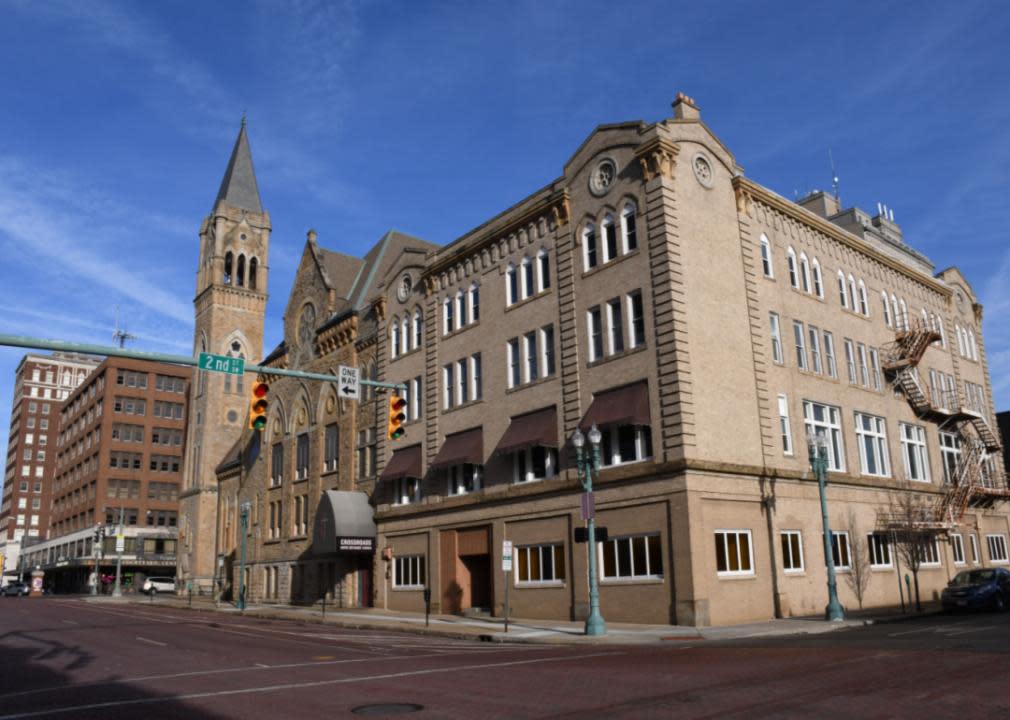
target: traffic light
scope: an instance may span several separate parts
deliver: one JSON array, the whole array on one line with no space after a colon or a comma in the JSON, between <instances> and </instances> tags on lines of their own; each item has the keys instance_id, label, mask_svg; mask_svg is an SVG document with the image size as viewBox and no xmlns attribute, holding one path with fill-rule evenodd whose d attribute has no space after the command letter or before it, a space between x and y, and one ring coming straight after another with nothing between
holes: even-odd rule
<instances>
[{"instance_id":1,"label":"traffic light","mask_svg":"<svg viewBox=\"0 0 1010 720\"><path fill-rule=\"evenodd\" d=\"M266 382L256 381L252 383L250 400L249 417L249 429L260 430L265 428L267 421L266 417L268 406L268 399L269 387Z\"/></svg>"},{"instance_id":2,"label":"traffic light","mask_svg":"<svg viewBox=\"0 0 1010 720\"><path fill-rule=\"evenodd\" d=\"M387 428L387 437L392 440L397 440L403 436L405 431L402 425L406 418L405 411L407 403L404 398L395 393L391 393L389 400L389 412Z\"/></svg>"},{"instance_id":3,"label":"traffic light","mask_svg":"<svg viewBox=\"0 0 1010 720\"><path fill-rule=\"evenodd\" d=\"M93 532L93 542L97 544L100 540L101 536L101 525L95 525Z\"/></svg>"}]
</instances>

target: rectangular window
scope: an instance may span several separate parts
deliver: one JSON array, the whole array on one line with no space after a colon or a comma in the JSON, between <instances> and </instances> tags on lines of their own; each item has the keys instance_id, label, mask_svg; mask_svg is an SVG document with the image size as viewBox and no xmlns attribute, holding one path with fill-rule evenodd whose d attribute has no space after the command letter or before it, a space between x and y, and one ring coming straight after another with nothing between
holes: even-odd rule
<instances>
[{"instance_id":1,"label":"rectangular window","mask_svg":"<svg viewBox=\"0 0 1010 720\"><path fill-rule=\"evenodd\" d=\"M969 535L971 553L972 557L972 563L978 566L979 562L979 551L977 537L974 533Z\"/></svg>"},{"instance_id":2,"label":"rectangular window","mask_svg":"<svg viewBox=\"0 0 1010 720\"><path fill-rule=\"evenodd\" d=\"M398 478L395 483L394 492L394 504L403 505L419 502L420 498L420 483L418 478Z\"/></svg>"},{"instance_id":3,"label":"rectangular window","mask_svg":"<svg viewBox=\"0 0 1010 720\"><path fill-rule=\"evenodd\" d=\"M860 456L861 474L888 478L890 474L885 422L883 418L856 412L855 417L855 428Z\"/></svg>"},{"instance_id":4,"label":"rectangular window","mask_svg":"<svg viewBox=\"0 0 1010 720\"><path fill-rule=\"evenodd\" d=\"M617 236L616 227L612 219L608 215L608 219L603 223L604 239L604 262L608 262L617 257Z\"/></svg>"},{"instance_id":5,"label":"rectangular window","mask_svg":"<svg viewBox=\"0 0 1010 720\"><path fill-rule=\"evenodd\" d=\"M508 387L511 388L518 387L521 383L519 349L519 342L518 338L513 338L508 341L508 352L509 380Z\"/></svg>"},{"instance_id":6,"label":"rectangular window","mask_svg":"<svg viewBox=\"0 0 1010 720\"><path fill-rule=\"evenodd\" d=\"M506 273L507 291L507 305L514 305L518 300L518 274L514 265L510 265Z\"/></svg>"},{"instance_id":7,"label":"rectangular window","mask_svg":"<svg viewBox=\"0 0 1010 720\"><path fill-rule=\"evenodd\" d=\"M540 330L540 342L541 358L544 376L551 376L555 373L554 334L553 325L547 325Z\"/></svg>"},{"instance_id":8,"label":"rectangular window","mask_svg":"<svg viewBox=\"0 0 1010 720\"><path fill-rule=\"evenodd\" d=\"M623 323L620 298L615 298L607 302L607 310L609 329L609 349L610 355L624 351L624 344Z\"/></svg>"},{"instance_id":9,"label":"rectangular window","mask_svg":"<svg viewBox=\"0 0 1010 720\"><path fill-rule=\"evenodd\" d=\"M1006 535L1002 534L988 534L986 537L990 560L994 564L1006 564L1008 561L1007 544Z\"/></svg>"},{"instance_id":10,"label":"rectangular window","mask_svg":"<svg viewBox=\"0 0 1010 720\"><path fill-rule=\"evenodd\" d=\"M443 405L445 409L451 409L454 405L454 367L451 362L443 367Z\"/></svg>"},{"instance_id":11,"label":"rectangular window","mask_svg":"<svg viewBox=\"0 0 1010 720\"><path fill-rule=\"evenodd\" d=\"M481 353L474 353L470 359L470 370L471 396L474 400L478 400L482 399L482 364ZM418 378L418 385L421 379Z\"/></svg>"},{"instance_id":12,"label":"rectangular window","mask_svg":"<svg viewBox=\"0 0 1010 720\"><path fill-rule=\"evenodd\" d=\"M773 361L779 364L783 364L783 355L780 328L779 314L770 311L769 316L772 350Z\"/></svg>"},{"instance_id":13,"label":"rectangular window","mask_svg":"<svg viewBox=\"0 0 1010 720\"><path fill-rule=\"evenodd\" d=\"M930 476L925 431L922 427L905 423L900 423L902 451L905 473L908 480L922 482L930 482Z\"/></svg>"},{"instance_id":14,"label":"rectangular window","mask_svg":"<svg viewBox=\"0 0 1010 720\"><path fill-rule=\"evenodd\" d=\"M326 426L325 431L325 450L324 467L325 471L330 472L337 470L339 459L339 428L338 424L334 423Z\"/></svg>"},{"instance_id":15,"label":"rectangular window","mask_svg":"<svg viewBox=\"0 0 1010 720\"><path fill-rule=\"evenodd\" d=\"M837 378L837 372L836 359L833 338L833 334L828 331L823 331L824 347L824 352L826 363L826 371L829 376L833 378Z\"/></svg>"},{"instance_id":16,"label":"rectangular window","mask_svg":"<svg viewBox=\"0 0 1010 720\"><path fill-rule=\"evenodd\" d=\"M601 466L607 467L641 461L652 457L651 428L647 426L619 425L613 425L604 428L600 428L602 437L601 448Z\"/></svg>"},{"instance_id":17,"label":"rectangular window","mask_svg":"<svg viewBox=\"0 0 1010 720\"><path fill-rule=\"evenodd\" d=\"M802 322L793 321L796 352L797 366L801 369L806 370L808 366L806 353L804 328Z\"/></svg>"},{"instance_id":18,"label":"rectangular window","mask_svg":"<svg viewBox=\"0 0 1010 720\"><path fill-rule=\"evenodd\" d=\"M587 315L588 334L590 343L589 350L589 357L590 361L595 361L603 357L602 314L599 305L589 309Z\"/></svg>"},{"instance_id":19,"label":"rectangular window","mask_svg":"<svg viewBox=\"0 0 1010 720\"><path fill-rule=\"evenodd\" d=\"M941 432L939 434L943 471L943 480L945 484L952 484L957 477L957 473L960 454L960 438L955 433Z\"/></svg>"},{"instance_id":20,"label":"rectangular window","mask_svg":"<svg viewBox=\"0 0 1010 720\"><path fill-rule=\"evenodd\" d=\"M792 443L788 401L786 394L778 394L778 400L780 423L780 431L782 450L784 455L793 455L793 450Z\"/></svg>"},{"instance_id":21,"label":"rectangular window","mask_svg":"<svg viewBox=\"0 0 1010 720\"><path fill-rule=\"evenodd\" d=\"M529 383L538 379L539 375L539 367L536 337L536 332L530 332L525 334L523 339L524 355L524 368L525 382Z\"/></svg>"},{"instance_id":22,"label":"rectangular window","mask_svg":"<svg viewBox=\"0 0 1010 720\"><path fill-rule=\"evenodd\" d=\"M715 545L717 574L721 576L748 575L753 574L753 558L751 548L751 532L747 530L717 530L715 534Z\"/></svg>"},{"instance_id":23,"label":"rectangular window","mask_svg":"<svg viewBox=\"0 0 1010 720\"><path fill-rule=\"evenodd\" d=\"M546 251L541 251L538 257L538 261L539 275L538 279L540 292L541 291L548 289L551 283L550 278L550 269L549 256Z\"/></svg>"},{"instance_id":24,"label":"rectangular window","mask_svg":"<svg viewBox=\"0 0 1010 720\"><path fill-rule=\"evenodd\" d=\"M845 337L844 342L845 354L846 358L849 383L854 384L857 382L856 375L855 354L853 341Z\"/></svg>"},{"instance_id":25,"label":"rectangular window","mask_svg":"<svg viewBox=\"0 0 1010 720\"><path fill-rule=\"evenodd\" d=\"M921 554L920 561L922 567L936 567L941 564L938 545L938 541L934 538L932 542L924 542L918 547Z\"/></svg>"},{"instance_id":26,"label":"rectangular window","mask_svg":"<svg viewBox=\"0 0 1010 720\"><path fill-rule=\"evenodd\" d=\"M874 389L878 391L882 390L882 377L881 368L878 350L875 348L870 348L869 351L872 374L873 385Z\"/></svg>"},{"instance_id":27,"label":"rectangular window","mask_svg":"<svg viewBox=\"0 0 1010 720\"><path fill-rule=\"evenodd\" d=\"M963 541L962 536L958 533L951 533L950 536L951 547L953 556L954 565L965 565L965 560Z\"/></svg>"},{"instance_id":28,"label":"rectangular window","mask_svg":"<svg viewBox=\"0 0 1010 720\"><path fill-rule=\"evenodd\" d=\"M468 324L467 313L467 298L463 291L459 291L456 301L457 303L457 317L458 327L462 328Z\"/></svg>"},{"instance_id":29,"label":"rectangular window","mask_svg":"<svg viewBox=\"0 0 1010 720\"><path fill-rule=\"evenodd\" d=\"M300 480L308 477L309 467L309 436L306 432L297 437L296 454L296 479Z\"/></svg>"},{"instance_id":30,"label":"rectangular window","mask_svg":"<svg viewBox=\"0 0 1010 720\"><path fill-rule=\"evenodd\" d=\"M453 332L454 328L454 304L451 298L445 300L443 307L444 307L443 317L444 319L444 335Z\"/></svg>"},{"instance_id":31,"label":"rectangular window","mask_svg":"<svg viewBox=\"0 0 1010 720\"><path fill-rule=\"evenodd\" d=\"M421 554L411 556L398 556L394 558L393 587L399 588L422 589L425 585L425 557Z\"/></svg>"},{"instance_id":32,"label":"rectangular window","mask_svg":"<svg viewBox=\"0 0 1010 720\"><path fill-rule=\"evenodd\" d=\"M877 568L892 567L890 545L887 534L881 533L869 533L867 537L870 560L871 567Z\"/></svg>"},{"instance_id":33,"label":"rectangular window","mask_svg":"<svg viewBox=\"0 0 1010 720\"><path fill-rule=\"evenodd\" d=\"M422 377L417 375L412 382L411 403L411 411L410 420L416 420L423 417L424 404L422 388Z\"/></svg>"},{"instance_id":34,"label":"rectangular window","mask_svg":"<svg viewBox=\"0 0 1010 720\"><path fill-rule=\"evenodd\" d=\"M800 531L782 531L780 534L781 546L783 561L783 568L786 573L796 573L803 572L804 568L801 535Z\"/></svg>"},{"instance_id":35,"label":"rectangular window","mask_svg":"<svg viewBox=\"0 0 1010 720\"><path fill-rule=\"evenodd\" d=\"M657 579L663 576L660 536L656 534L650 534L611 538L606 542L597 543L602 570L601 576L603 580L640 579Z\"/></svg>"},{"instance_id":36,"label":"rectangular window","mask_svg":"<svg viewBox=\"0 0 1010 720\"><path fill-rule=\"evenodd\" d=\"M529 482L553 477L557 470L557 453L556 449L539 446L533 446L514 453L514 481L518 483Z\"/></svg>"},{"instance_id":37,"label":"rectangular window","mask_svg":"<svg viewBox=\"0 0 1010 720\"><path fill-rule=\"evenodd\" d=\"M564 546L560 544L549 544L547 545L525 546L516 548L517 564L515 580L516 584L561 584L565 578L565 567Z\"/></svg>"},{"instance_id":38,"label":"rectangular window","mask_svg":"<svg viewBox=\"0 0 1010 720\"><path fill-rule=\"evenodd\" d=\"M867 359L866 348L863 343L857 343L859 365L861 384L865 387L870 387Z\"/></svg>"},{"instance_id":39,"label":"rectangular window","mask_svg":"<svg viewBox=\"0 0 1010 720\"><path fill-rule=\"evenodd\" d=\"M470 401L469 388L469 380L467 370L467 361L465 358L457 361L457 381L458 385L457 392L457 399L459 404L464 404Z\"/></svg>"},{"instance_id":40,"label":"rectangular window","mask_svg":"<svg viewBox=\"0 0 1010 720\"><path fill-rule=\"evenodd\" d=\"M639 347L645 343L644 317L643 303L641 292L637 290L627 295L630 336L630 347Z\"/></svg>"},{"instance_id":41,"label":"rectangular window","mask_svg":"<svg viewBox=\"0 0 1010 720\"><path fill-rule=\"evenodd\" d=\"M840 532L832 531L832 559L835 568L839 570L846 570L850 568L849 540L848 533L844 531Z\"/></svg>"},{"instance_id":42,"label":"rectangular window","mask_svg":"<svg viewBox=\"0 0 1010 720\"><path fill-rule=\"evenodd\" d=\"M448 495L464 495L481 489L483 466L473 464L463 464L449 467L446 471L448 482Z\"/></svg>"},{"instance_id":43,"label":"rectangular window","mask_svg":"<svg viewBox=\"0 0 1010 720\"><path fill-rule=\"evenodd\" d=\"M823 369L820 341L820 333L819 329L811 325L808 329L811 357L812 369L814 373L823 374Z\"/></svg>"},{"instance_id":44,"label":"rectangular window","mask_svg":"<svg viewBox=\"0 0 1010 720\"><path fill-rule=\"evenodd\" d=\"M271 472L271 486L278 486L282 484L283 478L283 444L279 442L273 445L272 449Z\"/></svg>"},{"instance_id":45,"label":"rectangular window","mask_svg":"<svg viewBox=\"0 0 1010 720\"><path fill-rule=\"evenodd\" d=\"M813 433L826 437L828 441L827 453L828 457L828 470L841 472L845 470L844 447L842 438L840 409L836 407L804 400L804 416L807 433Z\"/></svg>"}]
</instances>

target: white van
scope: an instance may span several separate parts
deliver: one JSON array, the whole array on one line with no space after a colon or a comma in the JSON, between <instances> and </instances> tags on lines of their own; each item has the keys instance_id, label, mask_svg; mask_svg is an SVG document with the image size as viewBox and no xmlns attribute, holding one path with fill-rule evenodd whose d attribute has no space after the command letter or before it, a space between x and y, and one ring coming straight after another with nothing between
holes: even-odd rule
<instances>
[{"instance_id":1,"label":"white van","mask_svg":"<svg viewBox=\"0 0 1010 720\"><path fill-rule=\"evenodd\" d=\"M149 577L145 579L142 588L142 592L152 595L162 592L167 592L174 593L176 586L176 581L174 577Z\"/></svg>"}]
</instances>

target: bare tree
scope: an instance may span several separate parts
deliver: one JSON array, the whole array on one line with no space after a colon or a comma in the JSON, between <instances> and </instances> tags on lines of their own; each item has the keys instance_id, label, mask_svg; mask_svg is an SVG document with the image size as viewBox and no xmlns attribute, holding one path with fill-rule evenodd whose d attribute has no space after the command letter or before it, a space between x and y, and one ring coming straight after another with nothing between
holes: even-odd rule
<instances>
[{"instance_id":1,"label":"bare tree","mask_svg":"<svg viewBox=\"0 0 1010 720\"><path fill-rule=\"evenodd\" d=\"M895 543L897 553L912 573L915 589L916 612L922 612L918 575L923 562L929 555L935 545L938 529L935 522L932 508L926 503L910 493L906 492L892 498L886 511L887 524Z\"/></svg>"},{"instance_id":2,"label":"bare tree","mask_svg":"<svg viewBox=\"0 0 1010 720\"><path fill-rule=\"evenodd\" d=\"M867 589L871 575L868 547L865 537L859 530L856 522L855 513L850 509L847 515L847 528L849 536L850 571L845 575L845 580L855 596L862 611L865 593Z\"/></svg>"}]
</instances>

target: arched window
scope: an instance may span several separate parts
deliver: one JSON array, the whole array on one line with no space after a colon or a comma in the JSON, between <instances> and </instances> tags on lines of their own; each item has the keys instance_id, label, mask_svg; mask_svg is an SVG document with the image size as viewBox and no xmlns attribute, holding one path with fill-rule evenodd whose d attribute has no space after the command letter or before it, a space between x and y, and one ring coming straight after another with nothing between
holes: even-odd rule
<instances>
[{"instance_id":1,"label":"arched window","mask_svg":"<svg viewBox=\"0 0 1010 720\"><path fill-rule=\"evenodd\" d=\"M901 325L902 319L900 314L900 310L896 296L892 292L891 297L892 313L894 328L899 330L903 327Z\"/></svg>"},{"instance_id":2,"label":"arched window","mask_svg":"<svg viewBox=\"0 0 1010 720\"><path fill-rule=\"evenodd\" d=\"M858 310L858 298L855 279L850 273L848 276L848 280L850 303L850 309L856 313Z\"/></svg>"},{"instance_id":3,"label":"arched window","mask_svg":"<svg viewBox=\"0 0 1010 720\"><path fill-rule=\"evenodd\" d=\"M522 270L522 296L524 299L530 297L535 293L534 276L534 269L532 259L528 256L524 256L521 262Z\"/></svg>"},{"instance_id":4,"label":"arched window","mask_svg":"<svg viewBox=\"0 0 1010 720\"><path fill-rule=\"evenodd\" d=\"M518 287L518 277L515 265L510 262L506 272L506 287L507 305L513 305L519 300Z\"/></svg>"},{"instance_id":5,"label":"arched window","mask_svg":"<svg viewBox=\"0 0 1010 720\"><path fill-rule=\"evenodd\" d=\"M944 325L944 321L942 317L938 315L936 318L937 325L937 329L941 337L940 338L941 347L946 347L946 339Z\"/></svg>"},{"instance_id":6,"label":"arched window","mask_svg":"<svg viewBox=\"0 0 1010 720\"><path fill-rule=\"evenodd\" d=\"M595 227L593 223L587 223L583 231L582 244L583 244L584 266L586 271L595 268L598 262L596 235Z\"/></svg>"},{"instance_id":7,"label":"arched window","mask_svg":"<svg viewBox=\"0 0 1010 720\"><path fill-rule=\"evenodd\" d=\"M390 340L391 358L395 359L399 355L400 341L400 325L398 320L395 316L391 319L390 336Z\"/></svg>"},{"instance_id":8,"label":"arched window","mask_svg":"<svg viewBox=\"0 0 1010 720\"><path fill-rule=\"evenodd\" d=\"M866 287L862 277L859 281L859 311L865 316L869 317L869 310Z\"/></svg>"},{"instance_id":9,"label":"arched window","mask_svg":"<svg viewBox=\"0 0 1010 720\"><path fill-rule=\"evenodd\" d=\"M245 283L245 256L240 254L238 258L236 277L236 286L243 287Z\"/></svg>"},{"instance_id":10,"label":"arched window","mask_svg":"<svg viewBox=\"0 0 1010 720\"><path fill-rule=\"evenodd\" d=\"M800 253L800 263L802 287L803 291L809 293L811 290L810 273L809 262L805 253Z\"/></svg>"},{"instance_id":11,"label":"arched window","mask_svg":"<svg viewBox=\"0 0 1010 720\"><path fill-rule=\"evenodd\" d=\"M624 252L626 253L637 249L637 238L636 209L635 205L628 201L624 207L621 215Z\"/></svg>"},{"instance_id":12,"label":"arched window","mask_svg":"<svg viewBox=\"0 0 1010 720\"><path fill-rule=\"evenodd\" d=\"M405 354L412 349L410 344L411 336L409 329L409 323L408 318L406 314L401 324L401 352Z\"/></svg>"},{"instance_id":13,"label":"arched window","mask_svg":"<svg viewBox=\"0 0 1010 720\"><path fill-rule=\"evenodd\" d=\"M421 309L419 307L414 310L413 323L414 347L419 347L422 345L423 335L423 318Z\"/></svg>"},{"instance_id":14,"label":"arched window","mask_svg":"<svg viewBox=\"0 0 1010 720\"><path fill-rule=\"evenodd\" d=\"M468 318L466 297L462 289L457 291L455 300L457 309L458 327L461 328L468 324Z\"/></svg>"},{"instance_id":15,"label":"arched window","mask_svg":"<svg viewBox=\"0 0 1010 720\"><path fill-rule=\"evenodd\" d=\"M909 320L907 307L906 303L902 297L899 301L901 316L901 328L905 330L909 330Z\"/></svg>"},{"instance_id":16,"label":"arched window","mask_svg":"<svg viewBox=\"0 0 1010 720\"><path fill-rule=\"evenodd\" d=\"M249 264L249 288L254 290L257 289L257 277L258 261L256 257L251 257Z\"/></svg>"},{"instance_id":17,"label":"arched window","mask_svg":"<svg viewBox=\"0 0 1010 720\"><path fill-rule=\"evenodd\" d=\"M542 248L538 253L537 258L537 288L539 292L550 288L550 274L549 255L547 250Z\"/></svg>"},{"instance_id":18,"label":"arched window","mask_svg":"<svg viewBox=\"0 0 1010 720\"><path fill-rule=\"evenodd\" d=\"M471 320L474 322L478 321L480 317L480 308L479 287L477 283L473 282L469 289L469 305Z\"/></svg>"},{"instance_id":19,"label":"arched window","mask_svg":"<svg viewBox=\"0 0 1010 720\"><path fill-rule=\"evenodd\" d=\"M232 283L233 264L233 255L230 251L225 254L224 266L223 283L224 284L228 285Z\"/></svg>"},{"instance_id":20,"label":"arched window","mask_svg":"<svg viewBox=\"0 0 1010 720\"><path fill-rule=\"evenodd\" d=\"M608 213L604 218L602 224L604 240L604 262L608 262L616 258L618 253L617 238L617 234L613 216Z\"/></svg>"},{"instance_id":21,"label":"arched window","mask_svg":"<svg viewBox=\"0 0 1010 720\"><path fill-rule=\"evenodd\" d=\"M450 297L444 300L443 305L443 321L444 323L443 334L447 334L453 332L455 328L454 313L454 304L453 299Z\"/></svg>"},{"instance_id":22,"label":"arched window","mask_svg":"<svg viewBox=\"0 0 1010 720\"><path fill-rule=\"evenodd\" d=\"M837 275L839 292L840 303L842 307L847 308L848 306L848 298L846 284L844 274L840 269Z\"/></svg>"},{"instance_id":23,"label":"arched window","mask_svg":"<svg viewBox=\"0 0 1010 720\"><path fill-rule=\"evenodd\" d=\"M971 352L971 357L977 362L979 358L975 335L973 329L968 330L969 345Z\"/></svg>"},{"instance_id":24,"label":"arched window","mask_svg":"<svg viewBox=\"0 0 1010 720\"><path fill-rule=\"evenodd\" d=\"M822 299L824 298L823 280L820 265L816 257L812 261L813 281L813 286L815 294Z\"/></svg>"},{"instance_id":25,"label":"arched window","mask_svg":"<svg viewBox=\"0 0 1010 720\"><path fill-rule=\"evenodd\" d=\"M888 327L892 327L892 320L889 302L886 291L881 291L883 314L885 323Z\"/></svg>"},{"instance_id":26,"label":"arched window","mask_svg":"<svg viewBox=\"0 0 1010 720\"><path fill-rule=\"evenodd\" d=\"M790 283L793 288L799 288L799 283L797 270L796 253L790 245L787 250L787 261Z\"/></svg>"},{"instance_id":27,"label":"arched window","mask_svg":"<svg viewBox=\"0 0 1010 720\"><path fill-rule=\"evenodd\" d=\"M774 278L772 255L770 243L766 235L762 234L760 238L760 246L763 275L769 278Z\"/></svg>"},{"instance_id":28,"label":"arched window","mask_svg":"<svg viewBox=\"0 0 1010 720\"><path fill-rule=\"evenodd\" d=\"M924 329L930 327L930 322L928 313L926 309L922 308L921 312Z\"/></svg>"},{"instance_id":29,"label":"arched window","mask_svg":"<svg viewBox=\"0 0 1010 720\"><path fill-rule=\"evenodd\" d=\"M963 356L965 355L963 334L962 333L962 329L959 323L955 323L955 333L957 338L959 355Z\"/></svg>"}]
</instances>

